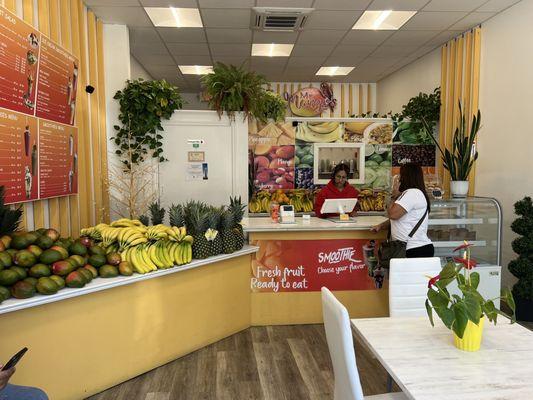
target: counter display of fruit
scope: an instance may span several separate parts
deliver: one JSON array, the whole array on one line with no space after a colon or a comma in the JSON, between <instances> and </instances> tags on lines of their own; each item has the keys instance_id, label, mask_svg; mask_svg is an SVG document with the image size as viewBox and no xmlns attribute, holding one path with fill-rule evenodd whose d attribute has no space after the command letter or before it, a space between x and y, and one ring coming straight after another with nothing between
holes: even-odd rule
<instances>
[{"instance_id":1,"label":"counter display of fruit","mask_svg":"<svg viewBox=\"0 0 533 400\"><path fill-rule=\"evenodd\" d=\"M272 202L276 202L280 205L286 204L290 204L294 206L296 212L312 212L314 207L314 200L315 192L310 190L302 189L295 189L290 191L284 190L278 190L272 193L265 190L258 192L252 197L249 203L249 213L269 213L271 204Z\"/></svg>"}]
</instances>

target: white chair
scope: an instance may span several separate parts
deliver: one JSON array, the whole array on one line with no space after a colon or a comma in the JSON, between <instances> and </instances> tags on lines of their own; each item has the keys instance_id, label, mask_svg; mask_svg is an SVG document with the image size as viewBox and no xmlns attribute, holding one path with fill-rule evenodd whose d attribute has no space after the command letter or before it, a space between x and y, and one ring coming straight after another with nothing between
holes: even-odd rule
<instances>
[{"instance_id":1,"label":"white chair","mask_svg":"<svg viewBox=\"0 0 533 400\"><path fill-rule=\"evenodd\" d=\"M417 317L426 315L425 301L427 297L427 286L429 278L437 275L441 270L441 262L439 257L432 257L430 258L413 258L391 259L390 263L389 280L389 313L390 317Z\"/></svg>"},{"instance_id":2,"label":"white chair","mask_svg":"<svg viewBox=\"0 0 533 400\"><path fill-rule=\"evenodd\" d=\"M327 288L322 287L322 295L323 315L327 341L334 372L334 400L405 400L408 398L402 393L390 393L379 395L364 397L357 368L350 322L348 313L346 309L333 295Z\"/></svg>"}]
</instances>

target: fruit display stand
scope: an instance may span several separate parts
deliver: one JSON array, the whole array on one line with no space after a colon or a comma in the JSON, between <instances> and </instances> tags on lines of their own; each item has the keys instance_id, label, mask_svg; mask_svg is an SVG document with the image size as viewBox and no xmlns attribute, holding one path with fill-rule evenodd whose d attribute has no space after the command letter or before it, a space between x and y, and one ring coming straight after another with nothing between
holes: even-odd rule
<instances>
[{"instance_id":1,"label":"fruit display stand","mask_svg":"<svg viewBox=\"0 0 533 400\"><path fill-rule=\"evenodd\" d=\"M246 246L232 254L215 256L170 269L160 270L144 275L121 276L111 279L95 279L83 288L73 289L65 288L54 295L46 296L38 295L28 299L9 299L0 304L0 325L2 333L2 344L0 348L0 359L5 361L16 351L26 345L29 349L11 382L42 387L53 400L85 398L251 326L250 271L251 256L258 248Z\"/></svg>"},{"instance_id":2,"label":"fruit display stand","mask_svg":"<svg viewBox=\"0 0 533 400\"><path fill-rule=\"evenodd\" d=\"M353 244L386 239L387 231L376 233L369 231L372 227L386 220L384 216L358 216L355 223L338 223L313 217L307 222L297 216L295 224L282 224L273 222L269 217L250 217L243 220L244 231L248 233L249 243L258 246L257 258L264 258L269 249L264 248L274 243L289 241L295 242L294 247L300 246L305 247L300 252L301 262L310 257L306 252L315 254L315 249L322 246L331 248L337 243L350 246ZM252 290L251 299L251 325L299 324L322 323L321 293L319 288L313 290L268 292ZM380 290L339 290L334 293L347 308L351 317L371 317L388 316L388 291L386 283ZM277 264L284 264L283 255L278 255ZM257 265L254 257L251 268L252 276ZM307 246L303 245L301 241L309 241ZM311 264L317 260L309 260Z\"/></svg>"}]
</instances>

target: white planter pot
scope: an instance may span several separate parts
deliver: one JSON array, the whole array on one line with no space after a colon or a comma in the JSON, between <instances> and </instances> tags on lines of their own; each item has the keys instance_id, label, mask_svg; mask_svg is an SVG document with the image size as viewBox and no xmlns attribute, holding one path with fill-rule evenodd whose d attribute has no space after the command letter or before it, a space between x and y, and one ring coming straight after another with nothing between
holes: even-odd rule
<instances>
[{"instance_id":1,"label":"white planter pot","mask_svg":"<svg viewBox=\"0 0 533 400\"><path fill-rule=\"evenodd\" d=\"M450 189L452 197L456 198L457 197L462 198L467 196L469 188L469 182L467 181L451 181Z\"/></svg>"}]
</instances>

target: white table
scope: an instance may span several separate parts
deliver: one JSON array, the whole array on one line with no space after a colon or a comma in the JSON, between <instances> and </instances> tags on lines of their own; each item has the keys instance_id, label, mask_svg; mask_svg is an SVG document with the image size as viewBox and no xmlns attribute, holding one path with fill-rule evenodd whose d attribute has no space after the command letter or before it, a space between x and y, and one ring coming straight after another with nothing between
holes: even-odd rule
<instances>
[{"instance_id":1,"label":"white table","mask_svg":"<svg viewBox=\"0 0 533 400\"><path fill-rule=\"evenodd\" d=\"M408 398L418 400L533 400L533 332L517 324L510 325L505 318L500 318L497 326L485 323L481 348L478 352L464 352L454 347L452 334L437 318L433 329L427 317L409 318L383 318L351 319L352 329L370 349L401 388Z\"/></svg>"}]
</instances>

